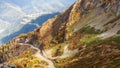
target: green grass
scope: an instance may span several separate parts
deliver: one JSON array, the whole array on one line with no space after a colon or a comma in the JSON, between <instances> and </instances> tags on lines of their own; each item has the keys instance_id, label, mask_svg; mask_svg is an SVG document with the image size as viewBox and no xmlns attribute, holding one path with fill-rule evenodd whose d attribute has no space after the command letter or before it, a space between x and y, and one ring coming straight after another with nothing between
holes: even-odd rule
<instances>
[{"instance_id":1,"label":"green grass","mask_svg":"<svg viewBox=\"0 0 120 68\"><path fill-rule=\"evenodd\" d=\"M113 41L120 44L120 37L113 37L112 40Z\"/></svg>"},{"instance_id":2,"label":"green grass","mask_svg":"<svg viewBox=\"0 0 120 68\"><path fill-rule=\"evenodd\" d=\"M104 32L100 30L96 30L94 27L88 26L81 28L81 31L87 34L100 34Z\"/></svg>"},{"instance_id":3,"label":"green grass","mask_svg":"<svg viewBox=\"0 0 120 68\"><path fill-rule=\"evenodd\" d=\"M116 33L119 34L120 34L120 30Z\"/></svg>"},{"instance_id":4,"label":"green grass","mask_svg":"<svg viewBox=\"0 0 120 68\"><path fill-rule=\"evenodd\" d=\"M100 38L98 38L96 34L85 34L87 35L83 35L85 36L80 39L79 44L85 44L88 45L86 46L91 45L95 43L98 43L102 41Z\"/></svg>"},{"instance_id":5,"label":"green grass","mask_svg":"<svg viewBox=\"0 0 120 68\"><path fill-rule=\"evenodd\" d=\"M89 26L87 26L82 28L81 27L81 31L82 31L84 35L80 40L78 44L78 45L81 44L86 44L88 47L88 45L92 45L92 44L101 42L102 40L96 36L98 35L104 32L105 31L97 30L93 27Z\"/></svg>"}]
</instances>

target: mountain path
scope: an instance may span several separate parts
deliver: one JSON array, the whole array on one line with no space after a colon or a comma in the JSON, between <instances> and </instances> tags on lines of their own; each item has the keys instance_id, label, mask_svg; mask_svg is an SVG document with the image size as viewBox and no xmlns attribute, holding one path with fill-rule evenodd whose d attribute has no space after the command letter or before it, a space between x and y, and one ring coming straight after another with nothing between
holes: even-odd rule
<instances>
[{"instance_id":1,"label":"mountain path","mask_svg":"<svg viewBox=\"0 0 120 68\"><path fill-rule=\"evenodd\" d=\"M39 50L38 51L34 56L40 59L45 61L49 64L47 68L55 68L54 63L50 60L42 55L39 49L37 48L32 46L32 48L37 49L35 50Z\"/></svg>"},{"instance_id":2,"label":"mountain path","mask_svg":"<svg viewBox=\"0 0 120 68\"><path fill-rule=\"evenodd\" d=\"M77 49L73 50L69 50L68 47L68 45L64 46L64 50L62 55L60 56L52 57L52 53L51 55L53 49L47 50L46 51L42 53L40 49L36 47L35 48L32 44L31 47L32 48L37 50L37 52L32 56L36 56L35 57L40 59L41 60L46 61L48 64L47 68L55 68L55 66L52 60L55 59L61 58L62 59L66 58L75 54L79 52L79 50ZM18 43L22 45L27 44L25 43ZM29 43L28 45L30 45Z\"/></svg>"},{"instance_id":3,"label":"mountain path","mask_svg":"<svg viewBox=\"0 0 120 68\"><path fill-rule=\"evenodd\" d=\"M32 44L31 47L32 48L37 50L37 52L32 56L36 56L34 57L41 59L39 60L43 60L47 62L48 64L47 68L55 68L55 66L53 62L48 58L43 55L40 51L40 49L38 49L38 48L33 46ZM20 43L22 45L27 43ZM30 44L29 43L29 45L30 45Z\"/></svg>"}]
</instances>

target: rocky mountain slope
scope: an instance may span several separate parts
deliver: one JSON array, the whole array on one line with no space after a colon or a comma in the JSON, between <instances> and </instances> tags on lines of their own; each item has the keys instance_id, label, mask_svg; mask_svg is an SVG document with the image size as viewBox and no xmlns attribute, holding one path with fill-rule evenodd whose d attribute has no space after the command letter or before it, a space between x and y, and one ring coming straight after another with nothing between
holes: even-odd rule
<instances>
[{"instance_id":1,"label":"rocky mountain slope","mask_svg":"<svg viewBox=\"0 0 120 68\"><path fill-rule=\"evenodd\" d=\"M21 68L119 68L120 66L120 1L118 0L78 0L65 11L59 15L47 21L41 26L35 30L27 34L23 34L15 38L8 43L0 47L1 51L0 52L0 63L2 63L1 67L2 66L4 66L13 65L14 67Z\"/></svg>"}]
</instances>

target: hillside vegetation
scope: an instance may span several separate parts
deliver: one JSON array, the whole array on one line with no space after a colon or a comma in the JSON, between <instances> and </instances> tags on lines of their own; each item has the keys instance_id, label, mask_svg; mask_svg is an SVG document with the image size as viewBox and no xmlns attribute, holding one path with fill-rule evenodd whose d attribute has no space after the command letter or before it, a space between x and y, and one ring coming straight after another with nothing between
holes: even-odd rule
<instances>
[{"instance_id":1,"label":"hillside vegetation","mask_svg":"<svg viewBox=\"0 0 120 68\"><path fill-rule=\"evenodd\" d=\"M0 47L0 63L5 64L13 64L17 66L17 68L68 68L120 68L120 1L118 0L78 0L72 5L67 9L59 15L54 17L55 18L50 19L44 23L40 27L33 31L27 34L23 34L15 38L8 43Z\"/></svg>"}]
</instances>

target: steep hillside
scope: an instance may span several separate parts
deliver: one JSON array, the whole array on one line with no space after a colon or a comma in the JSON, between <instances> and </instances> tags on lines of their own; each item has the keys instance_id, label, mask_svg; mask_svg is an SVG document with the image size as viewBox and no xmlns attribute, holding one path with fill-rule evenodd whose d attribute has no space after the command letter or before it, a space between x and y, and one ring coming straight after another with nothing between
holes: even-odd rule
<instances>
[{"instance_id":1,"label":"steep hillside","mask_svg":"<svg viewBox=\"0 0 120 68\"><path fill-rule=\"evenodd\" d=\"M71 68L120 68L120 1L118 0L79 0L76 2L63 12L59 15L47 21L41 26L35 30L27 34L23 34L15 38L8 43L0 47L1 51L0 52L0 63L2 63L1 67L2 66L5 67L3 66L13 65L14 67L21 68Z\"/></svg>"}]
</instances>

